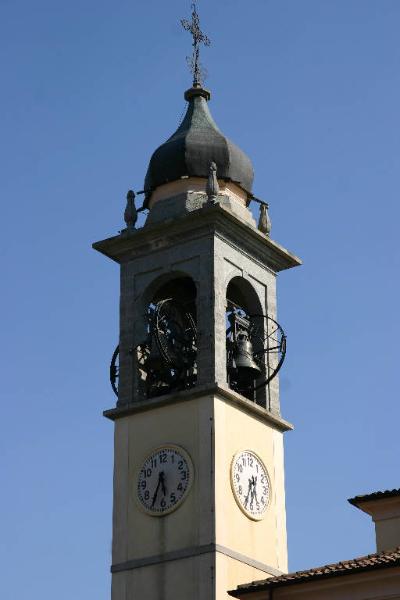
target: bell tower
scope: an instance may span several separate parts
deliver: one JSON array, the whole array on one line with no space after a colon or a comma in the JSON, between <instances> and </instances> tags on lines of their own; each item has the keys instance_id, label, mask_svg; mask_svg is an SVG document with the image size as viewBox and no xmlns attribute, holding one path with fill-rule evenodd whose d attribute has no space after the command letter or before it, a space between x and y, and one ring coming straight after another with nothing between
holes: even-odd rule
<instances>
[{"instance_id":1,"label":"bell tower","mask_svg":"<svg viewBox=\"0 0 400 600\"><path fill-rule=\"evenodd\" d=\"M208 109L210 94L201 84L196 70L192 87L184 93L188 104L186 115L176 132L152 154L145 179L143 207L136 209L134 192L128 192L125 214L126 227L116 236L94 243L94 248L120 265L120 340L109 371L118 402L103 414L114 422L114 472L112 570L112 600L188 600L223 600L237 584L287 572L287 553L284 484L283 433L292 427L280 414L278 374L286 353L286 336L276 317L276 273L300 265L300 260L271 239L267 205L252 195L253 171L250 159L219 130ZM249 209L250 201L261 203L258 227ZM148 211L142 228L135 227L138 209ZM196 11L191 24L199 23Z\"/></svg>"}]
</instances>

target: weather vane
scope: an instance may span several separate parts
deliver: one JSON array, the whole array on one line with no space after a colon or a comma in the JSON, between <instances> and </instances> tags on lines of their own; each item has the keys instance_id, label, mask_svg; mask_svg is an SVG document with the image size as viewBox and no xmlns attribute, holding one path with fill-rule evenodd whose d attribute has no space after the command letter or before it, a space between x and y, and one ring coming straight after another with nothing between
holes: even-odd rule
<instances>
[{"instance_id":1,"label":"weather vane","mask_svg":"<svg viewBox=\"0 0 400 600\"><path fill-rule=\"evenodd\" d=\"M181 19L181 23L184 29L190 32L193 38L193 49L192 56L187 58L188 63L193 76L193 85L197 86L201 85L205 75L199 59L200 47L201 42L206 46L210 45L210 39L201 31L200 26L199 16L196 9L196 4L193 2L191 6L192 10L192 18L190 22L186 19Z\"/></svg>"}]
</instances>

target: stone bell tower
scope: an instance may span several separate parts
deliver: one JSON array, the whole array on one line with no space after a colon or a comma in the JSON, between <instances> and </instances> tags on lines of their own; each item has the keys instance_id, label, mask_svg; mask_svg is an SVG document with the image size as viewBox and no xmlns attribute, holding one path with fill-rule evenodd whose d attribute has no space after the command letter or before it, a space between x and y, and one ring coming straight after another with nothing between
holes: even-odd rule
<instances>
[{"instance_id":1,"label":"stone bell tower","mask_svg":"<svg viewBox=\"0 0 400 600\"><path fill-rule=\"evenodd\" d=\"M118 396L116 406L103 413L115 423L115 438L112 565L112 600L173 600L223 600L236 585L287 571L287 553L284 484L283 433L292 427L280 414L278 375L286 350L286 337L276 318L276 272L299 265L300 260L270 238L267 207L263 204L258 228L248 207L252 199L253 168L249 158L220 132L208 109L210 94L195 77L194 86L184 93L188 106L185 118L175 133L152 154L146 177L144 206L148 213L144 227L136 229L135 195L129 192L125 219L128 226L118 235L93 244L94 248L120 265L120 335L111 370L112 384Z\"/></svg>"}]
</instances>

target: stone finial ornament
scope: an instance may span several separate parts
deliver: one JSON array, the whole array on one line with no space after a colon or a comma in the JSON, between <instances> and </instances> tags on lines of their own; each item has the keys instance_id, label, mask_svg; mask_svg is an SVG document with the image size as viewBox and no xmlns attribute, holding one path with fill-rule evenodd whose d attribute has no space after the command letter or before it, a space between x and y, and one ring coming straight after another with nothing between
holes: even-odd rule
<instances>
[{"instance_id":1,"label":"stone finial ornament","mask_svg":"<svg viewBox=\"0 0 400 600\"><path fill-rule=\"evenodd\" d=\"M208 180L207 178L206 192L209 202L216 203L219 192L219 186L217 178L217 167L215 162L210 162Z\"/></svg>"},{"instance_id":2,"label":"stone finial ornament","mask_svg":"<svg viewBox=\"0 0 400 600\"><path fill-rule=\"evenodd\" d=\"M262 202L261 204L260 202L260 211L258 225L258 229L267 236L271 235L270 234L271 228L271 222L268 211L269 205L266 203Z\"/></svg>"},{"instance_id":3,"label":"stone finial ornament","mask_svg":"<svg viewBox=\"0 0 400 600\"><path fill-rule=\"evenodd\" d=\"M132 190L128 190L126 198L127 200L126 207L124 213L124 219L128 230L134 230L136 222L138 217L137 210L135 206L135 194Z\"/></svg>"}]
</instances>

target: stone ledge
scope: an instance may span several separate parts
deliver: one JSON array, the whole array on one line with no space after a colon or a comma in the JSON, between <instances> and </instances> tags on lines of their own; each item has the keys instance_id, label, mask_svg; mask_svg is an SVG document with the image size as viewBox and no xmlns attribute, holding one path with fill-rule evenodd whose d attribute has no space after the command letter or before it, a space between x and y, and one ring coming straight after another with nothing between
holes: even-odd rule
<instances>
[{"instance_id":1,"label":"stone ledge","mask_svg":"<svg viewBox=\"0 0 400 600\"><path fill-rule=\"evenodd\" d=\"M241 410L262 421L267 422L272 425L278 430L283 432L293 430L293 425L278 415L271 412L251 401L234 391L217 383L209 385L197 386L189 390L185 390L150 399L140 401L124 406L117 407L103 411L103 415L113 421L134 414L150 410L172 404L191 401L200 397L213 395L230 404L234 405Z\"/></svg>"},{"instance_id":2,"label":"stone ledge","mask_svg":"<svg viewBox=\"0 0 400 600\"><path fill-rule=\"evenodd\" d=\"M271 566L242 554L222 545L214 543L204 545L180 549L180 550L171 551L161 555L150 556L138 559L133 559L125 562L111 565L111 573L117 573L162 563L190 558L196 557L203 554L213 554L217 552L241 562L272 576L281 576L283 572Z\"/></svg>"},{"instance_id":3,"label":"stone ledge","mask_svg":"<svg viewBox=\"0 0 400 600\"><path fill-rule=\"evenodd\" d=\"M254 252L260 255L265 263L276 271L280 271L301 265L302 261L288 250L233 214L221 204L211 205L206 205L181 217L146 226L129 234L126 231L120 234L91 244L93 248L118 263L128 261L143 255L149 256L154 251L176 244L179 239L186 236L192 239L193 235L200 237L218 231L224 231L234 240L242 239L241 247L245 248L249 247Z\"/></svg>"}]
</instances>

